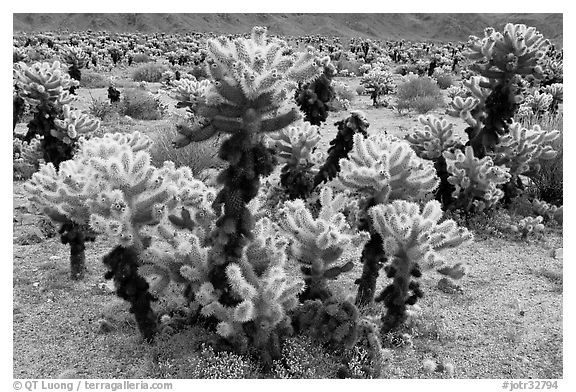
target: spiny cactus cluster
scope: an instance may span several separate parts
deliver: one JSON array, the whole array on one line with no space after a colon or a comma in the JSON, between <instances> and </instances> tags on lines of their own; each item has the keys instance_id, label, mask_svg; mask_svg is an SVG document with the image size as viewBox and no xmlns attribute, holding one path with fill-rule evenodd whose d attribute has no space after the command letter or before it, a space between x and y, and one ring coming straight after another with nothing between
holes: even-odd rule
<instances>
[{"instance_id":1,"label":"spiny cactus cluster","mask_svg":"<svg viewBox=\"0 0 576 392\"><path fill-rule=\"evenodd\" d=\"M518 223L510 225L510 230L514 233L519 233L522 239L527 239L530 234L535 234L544 231L543 218L541 215L536 217L526 217L520 220Z\"/></svg>"},{"instance_id":2,"label":"spiny cactus cluster","mask_svg":"<svg viewBox=\"0 0 576 392\"><path fill-rule=\"evenodd\" d=\"M291 257L300 263L306 286L300 297L301 301L319 299L324 301L333 296L328 286L328 281L335 279L341 274L352 270L354 263L350 261L344 264L339 260L347 247L352 246L360 246L366 242L368 235L363 232L356 234L347 234L351 230L342 211L348 200L343 193L334 197L332 189L328 187L323 187L320 193L321 210L316 218L314 218L301 199L285 202L282 211L283 218L280 224L289 237L293 240L288 252Z\"/></svg>"},{"instance_id":3,"label":"spiny cactus cluster","mask_svg":"<svg viewBox=\"0 0 576 392\"><path fill-rule=\"evenodd\" d=\"M218 218L208 240L210 244L208 275L210 291L217 293L218 306L214 308L215 313L204 313L220 320L219 329L221 335L238 340L237 344L243 345L247 335L241 333L243 323L235 323L229 317L229 312L215 312L221 306L227 309L242 308L249 298L235 290L234 285L241 284L242 277L238 275L239 268L244 277L259 290L258 298L266 299L271 281L262 278L259 283L251 278L255 275L248 263L239 263L250 240L254 238L254 219L247 205L257 194L260 183L260 177L269 175L277 162L271 150L262 143L262 136L290 125L300 117L299 110L290 103L291 92L297 85L315 78L320 73L311 52L284 56L282 43L267 39L265 28L257 27L252 30L251 39L237 38L231 41L223 37L207 41L208 69L212 82L195 112L200 118L194 126L179 129L180 134L175 142L176 146L184 146L193 141L205 140L219 133L231 135L221 144L219 156L230 165L220 173L217 180L222 186L214 201L213 206ZM256 316L252 324L258 348L268 346L274 349L278 335L273 329L277 323L284 322L279 313ZM278 290L270 300L283 301L282 292ZM271 270L280 272L279 268L273 268L271 263Z\"/></svg>"},{"instance_id":4,"label":"spiny cactus cluster","mask_svg":"<svg viewBox=\"0 0 576 392\"><path fill-rule=\"evenodd\" d=\"M41 138L37 136L29 142L23 141L19 138L15 137L13 139L13 165L14 179L20 180L24 179L25 180L29 179L40 167L40 165L44 164L43 153L41 147Z\"/></svg>"},{"instance_id":5,"label":"spiny cactus cluster","mask_svg":"<svg viewBox=\"0 0 576 392\"><path fill-rule=\"evenodd\" d=\"M441 205L436 201L428 201L421 211L418 204L402 200L396 200L389 204L374 206L369 212L375 230L380 234L383 244L383 249L390 260L390 264L385 267L387 277L394 280L376 297L376 301L383 301L388 311L382 318L382 332L385 333L399 326L406 318L406 305L414 305L423 294L418 282L412 279L422 276L422 266L429 268L440 265L442 261L437 252L441 250L458 246L471 240L473 235L464 228L459 228L454 221L448 219L439 224L442 213Z\"/></svg>"},{"instance_id":6,"label":"spiny cactus cluster","mask_svg":"<svg viewBox=\"0 0 576 392\"><path fill-rule=\"evenodd\" d=\"M498 202L504 195L503 191L496 186L507 183L511 177L509 169L494 165L492 158L487 156L481 159L475 157L474 152L471 146L467 146L464 152L457 150L453 152L446 151L442 154L446 160L447 170L450 174L448 180L455 188L453 195L461 209L467 212L472 211L473 207L477 210L482 210L491 206Z\"/></svg>"},{"instance_id":7,"label":"spiny cactus cluster","mask_svg":"<svg viewBox=\"0 0 576 392\"><path fill-rule=\"evenodd\" d=\"M63 119L54 119L55 128L50 131L51 135L56 138L67 144L70 144L81 135L86 134L93 133L99 129L100 125L100 121L88 115L83 113L79 110L73 109L68 105L63 105L62 110Z\"/></svg>"},{"instance_id":8,"label":"spiny cactus cluster","mask_svg":"<svg viewBox=\"0 0 576 392\"><path fill-rule=\"evenodd\" d=\"M285 163L281 170L280 178L280 182L284 189L290 199L301 198L306 198L312 190L312 179L313 154L320 139L320 134L317 126L312 125L303 121L300 125L288 127L284 129L277 134L270 135L271 141L270 146L275 150L279 163Z\"/></svg>"},{"instance_id":9,"label":"spiny cactus cluster","mask_svg":"<svg viewBox=\"0 0 576 392\"><path fill-rule=\"evenodd\" d=\"M436 199L440 201L446 209L452 204L452 197L453 187L448 181L449 174L447 170L446 162L444 156L442 155L444 151L449 151L455 148L461 148L462 144L460 140L454 133L452 124L448 124L446 120L438 119L433 116L420 116L418 120L424 126L423 130L419 129L415 130L412 134L408 134L405 138L411 145L414 150L419 157L433 161L440 183L436 191Z\"/></svg>"},{"instance_id":10,"label":"spiny cactus cluster","mask_svg":"<svg viewBox=\"0 0 576 392\"><path fill-rule=\"evenodd\" d=\"M407 135L405 138L412 146L417 155L422 158L433 160L439 158L443 152L457 146L461 145L461 141L454 133L453 124L449 124L446 120L437 118L429 115L430 116L419 116L418 120L425 129L415 129L413 133Z\"/></svg>"},{"instance_id":11,"label":"spiny cactus cluster","mask_svg":"<svg viewBox=\"0 0 576 392\"><path fill-rule=\"evenodd\" d=\"M365 87L367 92L370 93L370 98L372 99L374 107L387 106L387 104L381 102L381 96L392 93L396 86L391 73L378 68L374 68L361 77L360 84Z\"/></svg>"},{"instance_id":12,"label":"spiny cactus cluster","mask_svg":"<svg viewBox=\"0 0 576 392\"><path fill-rule=\"evenodd\" d=\"M337 176L340 169L340 160L347 157L353 146L353 137L357 132L367 138L367 129L369 124L364 113L360 111L353 111L349 117L334 124L338 127L338 132L336 136L330 143L330 147L327 152L326 162L320 167L318 173L314 176L313 189L322 183L328 182Z\"/></svg>"},{"instance_id":13,"label":"spiny cactus cluster","mask_svg":"<svg viewBox=\"0 0 576 392\"><path fill-rule=\"evenodd\" d=\"M206 79L201 81L190 78L182 78L182 79L174 81L173 94L174 99L178 101L176 105L177 108L186 108L192 114L203 98L207 90L210 85L210 81Z\"/></svg>"},{"instance_id":14,"label":"spiny cactus cluster","mask_svg":"<svg viewBox=\"0 0 576 392\"><path fill-rule=\"evenodd\" d=\"M371 220L368 214L369 209L376 205L389 202L396 199L419 200L435 190L438 185L438 178L432 163L419 158L411 148L408 142L394 139L381 135L369 137L365 139L360 135L355 135L353 148L348 158L340 160L341 172L337 180L348 188L358 192L363 198L360 203L359 222L358 229L370 232L370 238L363 249L361 259L363 270L361 277L355 281L359 285L356 303L362 305L369 304L374 298L376 283L379 274L379 270L386 261L386 255L383 250L380 234L373 229Z\"/></svg>"},{"instance_id":15,"label":"spiny cactus cluster","mask_svg":"<svg viewBox=\"0 0 576 392\"><path fill-rule=\"evenodd\" d=\"M434 190L438 184L438 180L435 169L431 163L418 157L407 142L381 135L371 136L365 139L357 133L353 139L353 147L347 159L340 159L341 170L338 179L347 188L358 191L372 199L377 204L397 199L418 200Z\"/></svg>"},{"instance_id":16,"label":"spiny cactus cluster","mask_svg":"<svg viewBox=\"0 0 576 392\"><path fill-rule=\"evenodd\" d=\"M508 133L508 124L514 115L521 98L518 94L517 75L530 75L537 79L543 78L542 69L538 62L543 58L550 42L544 38L535 28L520 24L507 23L503 33L497 32L492 28L486 28L484 38L471 36L468 45L469 50L468 57L474 62L469 68L488 80L480 83L480 87L489 88L491 91L485 102L485 109L486 115L481 129L468 129L470 144L473 148L476 156L483 158L498 142L500 136Z\"/></svg>"},{"instance_id":17,"label":"spiny cactus cluster","mask_svg":"<svg viewBox=\"0 0 576 392\"><path fill-rule=\"evenodd\" d=\"M59 61L51 63L36 63L29 67L23 63L19 63L14 70L16 81L19 87L18 95L27 101L32 106L33 118L28 125L28 132L24 137L24 141L30 141L37 135L42 137L41 144L44 160L54 164L57 169L61 162L71 159L74 153L79 133L84 132L91 132L97 130L99 126L99 122L70 109L69 105L73 100L68 91L72 87L77 86L78 82L62 71Z\"/></svg>"},{"instance_id":18,"label":"spiny cactus cluster","mask_svg":"<svg viewBox=\"0 0 576 392\"><path fill-rule=\"evenodd\" d=\"M237 303L233 305L224 304L219 299L221 293L209 282L202 284L196 293L196 300L201 306L201 312L204 316L216 318L219 322L216 329L217 333L229 341L239 352L247 352L251 347L257 351L265 364L271 364L273 359L280 359L280 338L284 335L290 335L293 331L288 313L298 305L297 294L302 290L302 282L288 277L285 271L286 255L285 251L286 240L275 235L272 222L265 217L256 223L254 240L244 248L242 256L237 262L229 264L226 268L226 276Z\"/></svg>"},{"instance_id":19,"label":"spiny cactus cluster","mask_svg":"<svg viewBox=\"0 0 576 392\"><path fill-rule=\"evenodd\" d=\"M501 137L499 142L495 147L492 157L495 164L507 167L511 175L515 177L521 174L526 174L540 170L541 161L548 160L555 158L558 152L554 150L551 144L561 136L559 131L550 131L542 130L538 124L529 129L524 127L519 123L513 121L510 125L508 134Z\"/></svg>"}]
</instances>

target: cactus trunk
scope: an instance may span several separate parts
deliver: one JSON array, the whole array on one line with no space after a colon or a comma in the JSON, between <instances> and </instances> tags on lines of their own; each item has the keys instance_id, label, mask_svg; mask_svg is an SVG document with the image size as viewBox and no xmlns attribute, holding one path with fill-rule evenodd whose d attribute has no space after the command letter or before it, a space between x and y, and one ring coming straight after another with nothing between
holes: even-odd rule
<instances>
[{"instance_id":1,"label":"cactus trunk","mask_svg":"<svg viewBox=\"0 0 576 392\"><path fill-rule=\"evenodd\" d=\"M78 280L83 279L86 270L85 259L85 240L79 240L70 242L70 262L71 278L74 280Z\"/></svg>"},{"instance_id":2,"label":"cactus trunk","mask_svg":"<svg viewBox=\"0 0 576 392\"><path fill-rule=\"evenodd\" d=\"M140 332L145 341L152 342L157 331L157 324L156 317L151 307L151 302L157 299L149 292L149 284L138 272L138 254L134 249L118 246L103 258L103 263L110 269L105 275L105 279L113 279L115 284L117 296L131 303L130 312L134 314Z\"/></svg>"},{"instance_id":3,"label":"cactus trunk","mask_svg":"<svg viewBox=\"0 0 576 392\"><path fill-rule=\"evenodd\" d=\"M361 277L354 282L359 285L355 303L358 306L364 306L370 304L374 298L376 287L376 282L379 275L379 271L386 260L382 246L382 239L379 233L373 232L371 235L362 252L361 261L363 268Z\"/></svg>"}]
</instances>

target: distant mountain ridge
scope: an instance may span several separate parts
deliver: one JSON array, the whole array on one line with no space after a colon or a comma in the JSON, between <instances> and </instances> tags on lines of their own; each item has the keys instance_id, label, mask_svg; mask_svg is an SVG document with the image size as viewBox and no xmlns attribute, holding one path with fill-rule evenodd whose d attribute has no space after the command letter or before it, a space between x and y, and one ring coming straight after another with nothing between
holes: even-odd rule
<instances>
[{"instance_id":1,"label":"distant mountain ridge","mask_svg":"<svg viewBox=\"0 0 576 392\"><path fill-rule=\"evenodd\" d=\"M87 30L117 32L171 33L200 32L214 32L223 34L248 32L255 25L267 26L272 34L297 36L316 35L350 37L359 36L375 39L388 39L464 41L471 35L482 35L484 28L491 26L500 30L507 22L522 23L535 27L547 38L562 46L563 32L563 14L466 14L462 13L442 14L362 14L358 13L334 14L297 13L287 14L228 14L222 13L200 14L89 14L23 14L13 14L13 31L42 31L59 30L80 31Z\"/></svg>"}]
</instances>

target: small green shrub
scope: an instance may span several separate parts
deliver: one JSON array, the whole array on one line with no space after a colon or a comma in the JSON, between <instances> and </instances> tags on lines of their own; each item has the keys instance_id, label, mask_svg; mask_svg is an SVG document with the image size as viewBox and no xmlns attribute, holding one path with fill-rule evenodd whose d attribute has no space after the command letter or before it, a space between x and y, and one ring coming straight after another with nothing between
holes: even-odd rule
<instances>
[{"instance_id":1,"label":"small green shrub","mask_svg":"<svg viewBox=\"0 0 576 392\"><path fill-rule=\"evenodd\" d=\"M440 107L445 104L442 95L441 91L437 83L429 77L416 77L398 85L397 92L397 102L396 106L399 111L406 109L407 110L415 110L419 113L423 114Z\"/></svg>"},{"instance_id":2,"label":"small green shrub","mask_svg":"<svg viewBox=\"0 0 576 392\"><path fill-rule=\"evenodd\" d=\"M149 93L140 89L125 89L123 92L122 98L118 107L119 114L123 116L128 116L134 119L145 120L159 120L162 116L159 102Z\"/></svg>"},{"instance_id":3,"label":"small green shrub","mask_svg":"<svg viewBox=\"0 0 576 392\"><path fill-rule=\"evenodd\" d=\"M335 95L336 97L341 99L342 100L348 100L351 104L355 99L357 94L352 90L350 86L344 83L337 81L336 81L332 83L332 87L334 88Z\"/></svg>"},{"instance_id":4,"label":"small green shrub","mask_svg":"<svg viewBox=\"0 0 576 392\"><path fill-rule=\"evenodd\" d=\"M150 57L146 54L144 53L137 53L133 55L133 62L136 64L147 63L151 61Z\"/></svg>"},{"instance_id":5,"label":"small green shrub","mask_svg":"<svg viewBox=\"0 0 576 392\"><path fill-rule=\"evenodd\" d=\"M107 88L110 84L110 79L107 77L99 73L86 70L82 72L82 77L80 81L80 87L89 88L87 89L96 88Z\"/></svg>"},{"instance_id":6,"label":"small green shrub","mask_svg":"<svg viewBox=\"0 0 576 392\"><path fill-rule=\"evenodd\" d=\"M113 105L106 99L102 99L92 98L89 104L88 110L91 115L103 121L109 121L118 116L118 105Z\"/></svg>"},{"instance_id":7,"label":"small green shrub","mask_svg":"<svg viewBox=\"0 0 576 392\"><path fill-rule=\"evenodd\" d=\"M216 138L201 142L193 143L183 148L177 149L173 147L172 142L176 136L177 132L175 127L171 127L162 129L154 135L149 136L155 141L150 150L153 165L160 167L164 161L173 161L176 167L189 166L196 177L204 170L210 168L218 168L224 166L224 162L217 157L220 143L220 138Z\"/></svg>"},{"instance_id":8,"label":"small green shrub","mask_svg":"<svg viewBox=\"0 0 576 392\"><path fill-rule=\"evenodd\" d=\"M167 70L167 67L159 64L153 63L148 63L139 67L134 71L132 75L132 79L137 82L145 81L146 82L161 82L163 72Z\"/></svg>"},{"instance_id":9,"label":"small green shrub","mask_svg":"<svg viewBox=\"0 0 576 392\"><path fill-rule=\"evenodd\" d=\"M433 75L440 89L444 90L450 87L454 84L454 79L453 75L448 72L444 71L437 70Z\"/></svg>"}]
</instances>

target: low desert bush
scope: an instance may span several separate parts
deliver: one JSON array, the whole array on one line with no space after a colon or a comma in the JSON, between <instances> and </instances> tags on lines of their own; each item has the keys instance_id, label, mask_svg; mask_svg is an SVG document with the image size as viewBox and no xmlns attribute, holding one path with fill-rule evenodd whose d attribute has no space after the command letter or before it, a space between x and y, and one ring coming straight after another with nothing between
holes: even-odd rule
<instances>
[{"instance_id":1,"label":"low desert bush","mask_svg":"<svg viewBox=\"0 0 576 392\"><path fill-rule=\"evenodd\" d=\"M139 67L134 71L132 75L132 79L137 82L143 82L141 81L150 82L161 82L163 72L168 68L160 64L152 63L148 63Z\"/></svg>"},{"instance_id":2,"label":"low desert bush","mask_svg":"<svg viewBox=\"0 0 576 392\"><path fill-rule=\"evenodd\" d=\"M137 53L133 55L133 62L137 64L146 63L150 62L151 60L149 56L147 54L143 53Z\"/></svg>"},{"instance_id":3,"label":"low desert bush","mask_svg":"<svg viewBox=\"0 0 576 392\"><path fill-rule=\"evenodd\" d=\"M82 71L82 75L80 83L80 87L89 88L87 89L94 88L107 88L110 84L110 79L107 77L99 73L87 70Z\"/></svg>"},{"instance_id":4,"label":"low desert bush","mask_svg":"<svg viewBox=\"0 0 576 392\"><path fill-rule=\"evenodd\" d=\"M118 104L111 104L109 100L105 99L92 98L88 106L88 110L91 115L103 121L109 121L113 119L118 116Z\"/></svg>"},{"instance_id":5,"label":"low desert bush","mask_svg":"<svg viewBox=\"0 0 576 392\"><path fill-rule=\"evenodd\" d=\"M206 141L191 144L185 147L176 149L172 146L172 142L177 134L176 127L172 126L161 130L153 135L150 135L154 141L150 151L152 158L152 163L158 167L162 165L164 161L171 161L175 163L176 167L185 166L189 166L196 177L204 170L213 167L222 167L226 163L218 158L218 153L220 142L220 138L213 138Z\"/></svg>"},{"instance_id":6,"label":"low desert bush","mask_svg":"<svg viewBox=\"0 0 576 392\"><path fill-rule=\"evenodd\" d=\"M128 116L135 119L144 120L159 120L162 116L161 109L159 101L154 98L150 93L140 89L125 89L122 94L122 98L118 107L119 114L123 116Z\"/></svg>"},{"instance_id":7,"label":"low desert bush","mask_svg":"<svg viewBox=\"0 0 576 392\"><path fill-rule=\"evenodd\" d=\"M403 83L400 83L397 88L397 102L396 107L399 111L406 110L414 110L421 114L423 114L438 108L444 105L444 102L441 91L437 83L429 77L414 77Z\"/></svg>"}]
</instances>

